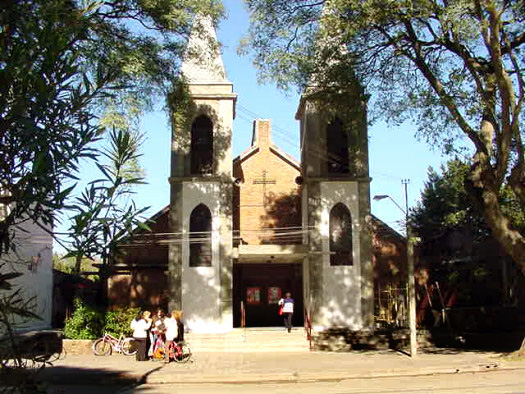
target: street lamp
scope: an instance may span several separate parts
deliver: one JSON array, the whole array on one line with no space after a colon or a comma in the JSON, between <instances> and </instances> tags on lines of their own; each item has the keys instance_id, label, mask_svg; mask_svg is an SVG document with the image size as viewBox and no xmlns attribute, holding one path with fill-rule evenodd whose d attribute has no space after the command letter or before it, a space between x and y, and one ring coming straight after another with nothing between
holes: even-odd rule
<instances>
[{"instance_id":1,"label":"street lamp","mask_svg":"<svg viewBox=\"0 0 525 394\"><path fill-rule=\"evenodd\" d=\"M405 202L406 207L404 210L390 195L377 195L372 198L377 201L388 198L405 214L405 226L407 242L407 276L409 320L410 338L410 356L415 357L417 353L417 342L416 319L416 304L415 289L414 266L414 262L413 245L408 215L408 209L407 188L408 180L403 180L402 182L405 187Z\"/></svg>"}]
</instances>

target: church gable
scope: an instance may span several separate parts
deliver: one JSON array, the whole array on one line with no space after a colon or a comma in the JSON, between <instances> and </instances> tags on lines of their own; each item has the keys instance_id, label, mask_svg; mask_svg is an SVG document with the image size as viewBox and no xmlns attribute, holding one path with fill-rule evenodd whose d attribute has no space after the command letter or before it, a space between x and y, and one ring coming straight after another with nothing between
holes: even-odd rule
<instances>
[{"instance_id":1,"label":"church gable","mask_svg":"<svg viewBox=\"0 0 525 394\"><path fill-rule=\"evenodd\" d=\"M254 124L252 147L234 160L234 176L238 181L238 187L234 204L234 225L240 233L240 243L253 244L287 244L300 243L301 236L290 236L290 232L298 234L301 224L300 201L300 188L295 181L300 174L300 166L295 160L278 149L271 141L271 124L269 120L257 119Z\"/></svg>"}]
</instances>

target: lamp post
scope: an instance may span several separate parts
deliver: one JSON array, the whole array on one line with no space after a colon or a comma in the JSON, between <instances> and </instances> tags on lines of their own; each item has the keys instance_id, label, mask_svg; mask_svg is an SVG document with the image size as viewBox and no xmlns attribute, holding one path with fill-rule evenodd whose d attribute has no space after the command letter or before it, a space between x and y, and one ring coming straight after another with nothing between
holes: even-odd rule
<instances>
[{"instance_id":1,"label":"lamp post","mask_svg":"<svg viewBox=\"0 0 525 394\"><path fill-rule=\"evenodd\" d=\"M388 198L405 214L405 226L407 242L407 289L409 316L410 344L410 356L415 357L417 353L417 342L416 319L416 304L415 289L414 266L414 258L411 228L409 224L407 186L410 180L402 180L405 190L405 210L389 195L377 195L372 198L377 201Z\"/></svg>"}]
</instances>

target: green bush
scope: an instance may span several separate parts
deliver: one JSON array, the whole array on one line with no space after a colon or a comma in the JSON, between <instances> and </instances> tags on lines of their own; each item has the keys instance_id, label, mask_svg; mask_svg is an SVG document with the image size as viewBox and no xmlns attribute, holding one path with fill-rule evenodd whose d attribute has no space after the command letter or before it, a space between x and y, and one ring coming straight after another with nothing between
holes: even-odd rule
<instances>
[{"instance_id":1,"label":"green bush","mask_svg":"<svg viewBox=\"0 0 525 394\"><path fill-rule=\"evenodd\" d=\"M122 333L125 336L132 336L132 330L130 324L133 319L138 313L140 310L140 308L130 308L122 308L112 311L107 312L105 318L105 331L117 337Z\"/></svg>"},{"instance_id":2,"label":"green bush","mask_svg":"<svg viewBox=\"0 0 525 394\"><path fill-rule=\"evenodd\" d=\"M82 300L78 298L74 300L74 312L65 322L64 332L67 339L95 339L102 336L105 323L105 315L103 311L100 311L86 305Z\"/></svg>"},{"instance_id":3,"label":"green bush","mask_svg":"<svg viewBox=\"0 0 525 394\"><path fill-rule=\"evenodd\" d=\"M132 320L140 310L140 308L122 308L112 311L106 312L100 311L88 306L80 299L74 299L74 312L71 317L66 320L64 330L66 338L71 339L95 339L101 337L106 332L117 337L122 333L125 336L131 336L132 332L130 325Z\"/></svg>"}]
</instances>

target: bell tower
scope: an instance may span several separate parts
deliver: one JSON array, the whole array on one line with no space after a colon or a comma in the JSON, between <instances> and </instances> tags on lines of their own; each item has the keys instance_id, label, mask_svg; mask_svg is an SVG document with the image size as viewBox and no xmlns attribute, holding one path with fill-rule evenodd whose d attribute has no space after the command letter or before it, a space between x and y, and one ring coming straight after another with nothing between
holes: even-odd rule
<instances>
[{"instance_id":1,"label":"bell tower","mask_svg":"<svg viewBox=\"0 0 525 394\"><path fill-rule=\"evenodd\" d=\"M300 122L301 168L303 181L302 202L304 242L308 249L303 264L305 291L305 304L311 316L314 329L322 330L331 327L349 327L356 330L373 327L373 283L371 238L368 226L370 215L370 184L368 160L366 97L356 81L353 87L328 103L319 101L321 96L316 89L315 101L309 91L303 94L296 117Z\"/></svg>"},{"instance_id":2,"label":"bell tower","mask_svg":"<svg viewBox=\"0 0 525 394\"><path fill-rule=\"evenodd\" d=\"M232 83L227 80L213 24L211 18L197 17L194 23L181 68L181 82L169 97L172 127L170 193L170 222L172 235L169 248L169 309L183 309L187 326L194 332L227 331L232 328L232 135L236 98Z\"/></svg>"}]
</instances>

